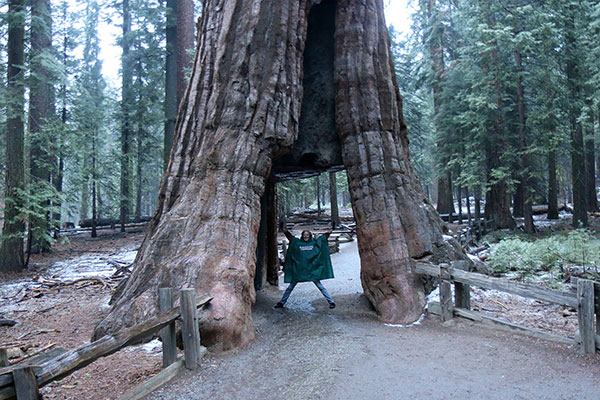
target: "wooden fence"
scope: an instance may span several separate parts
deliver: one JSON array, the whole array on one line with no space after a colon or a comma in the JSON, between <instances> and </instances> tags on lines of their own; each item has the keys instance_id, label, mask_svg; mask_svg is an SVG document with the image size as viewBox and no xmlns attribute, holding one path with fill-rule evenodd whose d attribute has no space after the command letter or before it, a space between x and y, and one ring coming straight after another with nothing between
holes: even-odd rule
<instances>
[{"instance_id":1,"label":"wooden fence","mask_svg":"<svg viewBox=\"0 0 600 400\"><path fill-rule=\"evenodd\" d=\"M593 353L600 347L600 283L589 280L581 279L577 280L577 294L569 294L525 284L487 276L482 274L465 271L466 264L463 260L448 264L437 265L419 262L415 266L415 272L439 278L440 282L440 303L435 305L431 308L432 312L441 315L442 320L446 321L456 316L462 317L481 322L502 326L534 336L550 340L573 344L579 344L582 353L586 354ZM568 338L521 326L477 312L470 310L470 285L497 290L525 297L575 308L578 312L579 332L574 338ZM451 293L451 283L455 284L455 293L454 304Z\"/></svg>"},{"instance_id":2,"label":"wooden fence","mask_svg":"<svg viewBox=\"0 0 600 400\"><path fill-rule=\"evenodd\" d=\"M161 288L159 292L159 303L161 314L140 324L118 332L113 335L107 335L93 342L68 351L63 349L46 353L13 365L1 365L0 372L0 399L35 400L40 399L39 387L62 378L102 357L110 355L127 346L144 342L160 331L163 349L163 370L144 384L126 393L121 399L137 399L155 389L173 377L184 366L189 369L196 369L206 349L201 346L198 325L197 308L209 302L213 298L206 295L196 301L193 288L180 290L180 307L173 308L173 290L169 288ZM181 317L182 321L182 330L184 349L184 360L177 360L175 329L175 321ZM0 356L0 362L8 363L5 357Z\"/></svg>"}]
</instances>

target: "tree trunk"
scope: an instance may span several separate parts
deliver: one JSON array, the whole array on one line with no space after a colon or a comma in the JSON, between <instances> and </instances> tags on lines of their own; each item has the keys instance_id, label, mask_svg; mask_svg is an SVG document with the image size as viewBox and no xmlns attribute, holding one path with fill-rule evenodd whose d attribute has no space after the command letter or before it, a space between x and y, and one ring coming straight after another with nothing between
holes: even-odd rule
<instances>
[{"instance_id":1,"label":"tree trunk","mask_svg":"<svg viewBox=\"0 0 600 400\"><path fill-rule=\"evenodd\" d=\"M556 168L556 151L553 149L551 149L548 154L548 210L547 219L559 219L558 210L558 190Z\"/></svg>"},{"instance_id":2,"label":"tree trunk","mask_svg":"<svg viewBox=\"0 0 600 400\"><path fill-rule=\"evenodd\" d=\"M177 3L177 87L177 106L184 96L187 85L186 72L192 65L192 56L189 51L194 49L194 32L195 28L194 19L194 0L178 0Z\"/></svg>"},{"instance_id":3,"label":"tree trunk","mask_svg":"<svg viewBox=\"0 0 600 400\"><path fill-rule=\"evenodd\" d=\"M566 63L565 69L569 94L569 105L567 109L570 128L571 150L572 183L573 205L573 219L572 224L576 227L583 227L588 226L587 212L585 190L586 185L585 176L585 158L582 123L578 119L581 112L580 101L582 90L581 91L582 79L580 74L578 46L580 41L577 37L578 33L576 32L575 15L578 11L578 5L568 3L567 8L568 14L565 19Z\"/></svg>"},{"instance_id":4,"label":"tree trunk","mask_svg":"<svg viewBox=\"0 0 600 400\"><path fill-rule=\"evenodd\" d=\"M337 191L336 176L335 172L330 172L329 177L330 205L331 203L331 213L332 229L334 229L340 225L340 221L338 204L337 199Z\"/></svg>"},{"instance_id":5,"label":"tree trunk","mask_svg":"<svg viewBox=\"0 0 600 400\"><path fill-rule=\"evenodd\" d=\"M25 229L24 221L19 216L23 201L19 193L24 189L24 129L23 118L24 96L23 73L22 67L24 62L24 30L25 4L24 0L9 0L8 5L8 18L7 71L7 97L6 124L6 188L5 195L8 201L5 202L4 221L2 232L2 242L0 246L0 271L17 271L24 268L23 240Z\"/></svg>"},{"instance_id":6,"label":"tree trunk","mask_svg":"<svg viewBox=\"0 0 600 400\"><path fill-rule=\"evenodd\" d=\"M596 191L595 159L595 146L594 123L592 104L589 104L589 116L587 126L588 133L585 137L586 176L586 200L587 210L591 212L598 212L598 203Z\"/></svg>"},{"instance_id":7,"label":"tree trunk","mask_svg":"<svg viewBox=\"0 0 600 400\"><path fill-rule=\"evenodd\" d=\"M443 214L448 214L449 217L448 221L452 223L455 212L452 191L452 182L451 173L447 172L442 176L438 178L437 183L437 209L438 213Z\"/></svg>"},{"instance_id":8,"label":"tree trunk","mask_svg":"<svg viewBox=\"0 0 600 400\"><path fill-rule=\"evenodd\" d=\"M198 292L213 296L208 316L200 323L203 343L225 350L245 344L254 337L250 306L255 300L254 280L261 197L275 157L290 149L298 132L302 94L302 62L310 3L305 0L231 0L223 3L219 0L206 0L200 24L200 40L191 79L178 117L173 151L159 193L160 203L135 262L136 268L116 298L109 314L95 329L94 338L145 319L156 313L158 287L193 287ZM347 169L356 219L362 266L361 277L366 294L386 322L412 322L420 316L425 299L421 277L412 272L412 259L434 254L434 259L463 256L446 246L442 239L442 222L421 192L408 158L408 142L401 112L401 101L395 80L381 0L360 2L341 0L337 2L335 41L336 122L343 144L344 163ZM336 5L329 0L314 7Z\"/></svg>"},{"instance_id":9,"label":"tree trunk","mask_svg":"<svg viewBox=\"0 0 600 400\"><path fill-rule=\"evenodd\" d=\"M133 79L133 65L130 52L131 48L131 13L129 0L123 0L122 6L123 18L121 43L122 51L122 93L121 108L122 118L121 133L120 192L121 196L120 203L120 216L121 232L125 232L125 224L129 222L130 206L131 184L130 172L131 164L130 160L131 156L130 152L131 132L131 107L133 103L132 83Z\"/></svg>"},{"instance_id":10,"label":"tree trunk","mask_svg":"<svg viewBox=\"0 0 600 400\"><path fill-rule=\"evenodd\" d=\"M255 300L254 282L257 236L260 219L260 201L271 166L273 156L290 147L297 133L302 93L302 56L306 33L307 1L233 0L223 3L217 0L207 0L199 27L201 36L189 86L183 99L170 160L161 184L158 207L136 261L136 267L108 316L95 330L95 337L145 319L156 311L156 294L159 287L194 287L198 293L207 293L213 296L209 317L200 324L203 343L225 350L245 344L254 337L250 306Z\"/></svg>"},{"instance_id":11,"label":"tree trunk","mask_svg":"<svg viewBox=\"0 0 600 400\"><path fill-rule=\"evenodd\" d=\"M520 185L522 198L521 213L524 219L524 228L527 233L533 233L535 229L533 221L532 204L532 195L530 173L530 168L528 154L529 149L527 142L527 119L525 101L525 92L523 84L523 73L522 56L520 50L515 50L514 57L517 70L517 99L519 115L519 125L520 165L521 174L520 179ZM515 205L514 211L517 205Z\"/></svg>"},{"instance_id":12,"label":"tree trunk","mask_svg":"<svg viewBox=\"0 0 600 400\"><path fill-rule=\"evenodd\" d=\"M513 217L518 218L523 217L524 195L524 186L521 177L517 176L518 181L516 185L515 192L513 196ZM521 170L520 166L515 166L515 174L520 174L520 170Z\"/></svg>"},{"instance_id":13,"label":"tree trunk","mask_svg":"<svg viewBox=\"0 0 600 400\"><path fill-rule=\"evenodd\" d=\"M98 131L94 130L92 138L92 189L92 224L91 237L93 238L97 237L97 219L98 215L97 204L97 181L98 177L97 170L97 145Z\"/></svg>"},{"instance_id":14,"label":"tree trunk","mask_svg":"<svg viewBox=\"0 0 600 400\"><path fill-rule=\"evenodd\" d=\"M462 187L459 185L457 188L458 211L458 223L461 224L463 223L462 201Z\"/></svg>"},{"instance_id":15,"label":"tree trunk","mask_svg":"<svg viewBox=\"0 0 600 400\"><path fill-rule=\"evenodd\" d=\"M30 63L31 73L29 78L30 86L29 109L30 155L31 159L30 168L32 191L36 193L42 193L41 186L51 183L51 175L54 165L51 152L56 141L49 137L50 133L45 127L55 116L54 92L52 74L48 66L48 59L53 57L52 50L52 20L49 0L31 0L31 48ZM35 252L46 252L50 250L50 242L42 237L50 232L50 213L46 211L49 207L50 198L40 198L36 207L39 211L30 217L29 228L32 232L35 243Z\"/></svg>"},{"instance_id":16,"label":"tree trunk","mask_svg":"<svg viewBox=\"0 0 600 400\"><path fill-rule=\"evenodd\" d=\"M317 207L317 215L319 219L321 216L321 192L320 175L317 175L315 178L316 193Z\"/></svg>"},{"instance_id":17,"label":"tree trunk","mask_svg":"<svg viewBox=\"0 0 600 400\"><path fill-rule=\"evenodd\" d=\"M503 112L503 102L500 77L494 75L493 82L496 98L496 106L492 133L492 137L486 151L486 158L488 173L488 179L489 189L486 194L485 214L486 218L493 220L496 229L515 228L515 224L510 211L510 204L508 194L508 186L506 177L497 178L493 176L494 172L502 169L501 155L505 150L505 126ZM498 55L497 44L494 43L494 47L490 52L489 58L495 63L498 63Z\"/></svg>"},{"instance_id":18,"label":"tree trunk","mask_svg":"<svg viewBox=\"0 0 600 400\"><path fill-rule=\"evenodd\" d=\"M166 45L165 88L165 121L164 144L164 161L165 169L168 162L172 146L178 107L184 95L186 86L185 70L191 66L192 58L188 51L194 47L194 5L192 0L167 0Z\"/></svg>"},{"instance_id":19,"label":"tree trunk","mask_svg":"<svg viewBox=\"0 0 600 400\"><path fill-rule=\"evenodd\" d=\"M420 317L425 300L423 285L420 276L412 272L412 259L432 254L434 259L458 257L445 243L442 236L443 228L441 220L424 194L411 165L408 152L408 138L402 114L402 104L395 76L388 33L385 23L382 1L364 1L338 0L336 15L335 77L336 85L336 125L342 141L342 149L357 226L358 243L361 262L361 280L365 295L374 306L383 321L398 323L411 323Z\"/></svg>"}]
</instances>

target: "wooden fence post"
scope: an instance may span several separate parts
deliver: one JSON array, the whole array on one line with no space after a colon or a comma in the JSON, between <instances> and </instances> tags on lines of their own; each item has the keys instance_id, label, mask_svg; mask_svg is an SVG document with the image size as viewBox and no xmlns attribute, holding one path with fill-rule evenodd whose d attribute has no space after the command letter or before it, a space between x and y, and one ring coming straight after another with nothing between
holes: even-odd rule
<instances>
[{"instance_id":1,"label":"wooden fence post","mask_svg":"<svg viewBox=\"0 0 600 400\"><path fill-rule=\"evenodd\" d=\"M39 393L37 380L32 366L27 366L20 368L15 368L12 372L16 395L17 400L38 400L42 398Z\"/></svg>"},{"instance_id":2,"label":"wooden fence post","mask_svg":"<svg viewBox=\"0 0 600 400\"><path fill-rule=\"evenodd\" d=\"M9 366L10 364L8 357L8 349L4 347L0 347L0 368Z\"/></svg>"},{"instance_id":3,"label":"wooden fence post","mask_svg":"<svg viewBox=\"0 0 600 400\"><path fill-rule=\"evenodd\" d=\"M441 316L443 323L453 318L453 307L450 281L451 277L450 269L448 264L440 264L440 294Z\"/></svg>"},{"instance_id":4,"label":"wooden fence post","mask_svg":"<svg viewBox=\"0 0 600 400\"><path fill-rule=\"evenodd\" d=\"M176 339L176 332L175 321L172 322L161 330L160 335L162 343L162 354L163 368L167 367L176 361L177 356ZM173 307L173 288L159 288L159 307L161 312L165 312L171 310Z\"/></svg>"},{"instance_id":5,"label":"wooden fence post","mask_svg":"<svg viewBox=\"0 0 600 400\"><path fill-rule=\"evenodd\" d=\"M470 284L465 284L458 282L454 282L455 290L455 307L459 308L470 309ZM457 261L452 263L452 267L463 270L468 272L468 267L469 263L464 261Z\"/></svg>"},{"instance_id":6,"label":"wooden fence post","mask_svg":"<svg viewBox=\"0 0 600 400\"><path fill-rule=\"evenodd\" d=\"M184 347L185 364L186 368L193 370L198 367L203 351L200 343L200 339L197 312L195 302L195 289L182 289L180 292L180 298L182 322L182 332Z\"/></svg>"},{"instance_id":7,"label":"wooden fence post","mask_svg":"<svg viewBox=\"0 0 600 400\"><path fill-rule=\"evenodd\" d=\"M581 352L584 354L588 354L595 353L595 341L594 318L594 285L592 280L578 279L577 284L578 313L581 347Z\"/></svg>"}]
</instances>

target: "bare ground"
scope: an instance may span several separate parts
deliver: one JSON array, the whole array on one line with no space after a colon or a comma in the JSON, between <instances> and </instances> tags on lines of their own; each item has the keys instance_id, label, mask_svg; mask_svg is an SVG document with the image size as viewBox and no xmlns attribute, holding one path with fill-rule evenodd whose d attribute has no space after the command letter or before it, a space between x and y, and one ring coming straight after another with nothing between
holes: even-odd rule
<instances>
[{"instance_id":1,"label":"bare ground","mask_svg":"<svg viewBox=\"0 0 600 400\"><path fill-rule=\"evenodd\" d=\"M339 306L331 311L315 287L309 284L298 285L284 310L272 310L272 306L281 296L283 288L268 287L258 293L253 313L257 335L256 340L242 349L219 355L209 353L198 372L187 371L170 384L151 395L150 399L240 399L261 398L272 399L417 398L451 399L455 398L600 399L600 355L582 356L574 348L480 327L466 321L442 325L436 316L425 316L421 323L410 327L389 326L379 323L361 292L356 244L342 246L342 253L332 255L336 279L324 282ZM79 265L103 260L107 272L135 252L143 238L143 232L120 234L115 231L105 231L100 238L92 239L84 235L72 237L69 243L57 244L53 253L33 258L30 270L18 276L0 277L4 282L0 288L0 317L18 320L19 324L13 327L0 327L0 345L28 354L50 345L72 348L89 342L95 324L108 310L107 303L117 281L104 274L101 281L88 280L69 285L58 285L52 290L35 290L41 280L57 280L61 278L52 264L62 260ZM160 370L160 350L135 346L100 360L62 380L42 388L45 399L113 399ZM577 328L577 315L570 310L491 291L474 290L473 306L509 320L571 337ZM63 282L90 276L72 273ZM27 290L14 288L14 282L27 282Z\"/></svg>"}]
</instances>

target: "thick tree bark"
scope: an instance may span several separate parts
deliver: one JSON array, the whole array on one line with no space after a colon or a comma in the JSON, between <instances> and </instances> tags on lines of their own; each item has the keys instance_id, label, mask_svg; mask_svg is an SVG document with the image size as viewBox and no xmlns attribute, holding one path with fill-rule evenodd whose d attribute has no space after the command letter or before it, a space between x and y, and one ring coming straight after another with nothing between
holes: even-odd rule
<instances>
[{"instance_id":1,"label":"thick tree bark","mask_svg":"<svg viewBox=\"0 0 600 400\"><path fill-rule=\"evenodd\" d=\"M0 271L20 271L24 266L23 240L25 229L24 221L19 216L19 209L22 205L22 200L19 194L24 188L24 115L23 111L24 103L23 67L24 59L24 38L25 0L10 0L8 4L8 15L10 16L8 25L7 64L7 115L6 122L7 126L6 149L6 197L2 235L2 242L0 246Z\"/></svg>"},{"instance_id":2,"label":"thick tree bark","mask_svg":"<svg viewBox=\"0 0 600 400\"><path fill-rule=\"evenodd\" d=\"M409 161L407 132L402 113L402 104L395 77L388 34L381 1L358 2L349 0L339 0L337 4L336 21L335 69L336 91L336 123L342 142L342 148L356 222L361 265L361 279L365 295L375 307L383 321L399 323L411 323L420 316L425 299L421 278L411 270L412 259L432 254L436 258L459 257L445 243L442 236L443 227L439 217L423 193Z\"/></svg>"},{"instance_id":3,"label":"thick tree bark","mask_svg":"<svg viewBox=\"0 0 600 400\"><path fill-rule=\"evenodd\" d=\"M242 345L255 337L250 310L255 298L254 280L261 197L275 157L290 149L298 132L302 94L302 59L307 29L308 1L232 0L207 0L200 25L200 41L190 84L181 106L171 158L161 185L159 206L136 260L133 273L115 299L109 315L95 328L95 337L148 318L156 312L158 287L193 287L198 292L213 296L208 315L200 322L203 343L225 350ZM424 293L421 277L412 272L412 259L432 255L434 260L465 257L462 253L443 242L441 221L421 191L409 161L407 139L383 15L383 6L380 0L362 2L343 0L337 2L335 42L336 122L341 139L355 213L362 267L361 276L365 292L385 321L412 322L422 313Z\"/></svg>"},{"instance_id":4,"label":"thick tree bark","mask_svg":"<svg viewBox=\"0 0 600 400\"><path fill-rule=\"evenodd\" d=\"M159 206L136 260L136 268L107 318L96 328L95 337L147 318L156 311L157 288L162 287L194 287L198 293L207 293L213 296L209 316L201 323L202 342L225 350L242 345L254 337L250 306L256 297L253 282L256 257L255 253L260 217L260 201L271 166L272 157L291 146L297 133L300 109L303 47L306 35L307 2L303 0L274 2L265 0L207 0L200 24L200 40L189 87L183 100L170 161L161 185Z\"/></svg>"}]
</instances>

